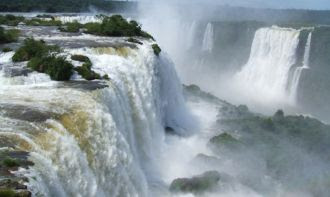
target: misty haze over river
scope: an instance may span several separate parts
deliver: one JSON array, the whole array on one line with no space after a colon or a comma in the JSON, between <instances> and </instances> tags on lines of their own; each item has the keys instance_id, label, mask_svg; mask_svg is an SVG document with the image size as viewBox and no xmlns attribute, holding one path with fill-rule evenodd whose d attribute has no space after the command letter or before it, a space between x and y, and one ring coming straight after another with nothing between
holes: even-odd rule
<instances>
[{"instance_id":1,"label":"misty haze over river","mask_svg":"<svg viewBox=\"0 0 330 197\"><path fill-rule=\"evenodd\" d=\"M133 4L130 8L112 12L105 11L95 6L88 6L89 11L69 13L65 12L47 13L42 11L24 12L10 12L12 8L0 14L0 196L44 197L53 196L91 197L96 196L126 197L130 196L153 197L182 196L223 197L327 197L330 192L330 77L330 11L297 10L293 9L281 10L264 8L282 8L281 4L257 2L224 2L220 5L213 1L203 2L146 1ZM321 2L312 7L306 2L296 8L317 8Z\"/></svg>"}]
</instances>

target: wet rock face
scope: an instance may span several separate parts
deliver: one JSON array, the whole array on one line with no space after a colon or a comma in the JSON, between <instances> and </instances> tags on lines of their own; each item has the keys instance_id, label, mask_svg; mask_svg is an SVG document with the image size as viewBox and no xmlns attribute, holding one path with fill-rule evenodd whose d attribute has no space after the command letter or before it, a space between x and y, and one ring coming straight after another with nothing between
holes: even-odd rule
<instances>
[{"instance_id":1,"label":"wet rock face","mask_svg":"<svg viewBox=\"0 0 330 197\"><path fill-rule=\"evenodd\" d=\"M171 183L170 187L170 191L176 193L189 193L200 194L211 190L215 187L216 187L221 177L220 173L216 171L208 171L200 175L190 178L180 178L176 179Z\"/></svg>"},{"instance_id":2,"label":"wet rock face","mask_svg":"<svg viewBox=\"0 0 330 197\"><path fill-rule=\"evenodd\" d=\"M31 193L28 189L26 185L28 179L24 176L13 173L19 169L17 168L24 168L28 169L30 165L31 166L35 164L28 160L29 153L24 151L18 151L6 150L0 152L0 178L1 176L0 183L0 196L21 197L30 197Z\"/></svg>"},{"instance_id":3,"label":"wet rock face","mask_svg":"<svg viewBox=\"0 0 330 197\"><path fill-rule=\"evenodd\" d=\"M67 82L60 83L58 86L58 88L71 88L84 90L91 91L106 88L109 86L103 81L65 81Z\"/></svg>"},{"instance_id":4,"label":"wet rock face","mask_svg":"<svg viewBox=\"0 0 330 197\"><path fill-rule=\"evenodd\" d=\"M23 76L27 76L29 73L34 72L30 69L25 67L25 65L18 63L20 64L4 65L3 64L2 68L4 72L5 77L12 77Z\"/></svg>"},{"instance_id":5,"label":"wet rock face","mask_svg":"<svg viewBox=\"0 0 330 197\"><path fill-rule=\"evenodd\" d=\"M0 112L1 114L10 118L26 121L35 122L43 122L52 117L56 116L56 114L49 112L43 111L36 108L28 107L30 106L18 105L14 105L6 103L4 104L0 104Z\"/></svg>"}]
</instances>

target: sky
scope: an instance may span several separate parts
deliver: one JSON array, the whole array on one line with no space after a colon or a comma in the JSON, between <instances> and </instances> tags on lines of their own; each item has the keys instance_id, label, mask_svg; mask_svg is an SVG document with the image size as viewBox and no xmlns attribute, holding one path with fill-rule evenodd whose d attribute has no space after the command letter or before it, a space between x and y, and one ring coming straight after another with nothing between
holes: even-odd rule
<instances>
[{"instance_id":1,"label":"sky","mask_svg":"<svg viewBox=\"0 0 330 197\"><path fill-rule=\"evenodd\" d=\"M194 2L198 3L196 2L223 4L231 5L236 6L257 7L268 8L286 8L305 9L309 9L326 10L324 9L330 10L330 0L166 0L168 1L180 2L184 2L185 1L189 3ZM165 1L165 0L152 0L155 1ZM145 0L148 1L153 1L151 0ZM144 0L139 0L142 1Z\"/></svg>"},{"instance_id":2,"label":"sky","mask_svg":"<svg viewBox=\"0 0 330 197\"><path fill-rule=\"evenodd\" d=\"M225 3L232 4L249 6L258 7L262 7L281 8L287 8L308 9L330 9L330 0L223 0L227 2ZM218 1L221 2L221 0Z\"/></svg>"}]
</instances>

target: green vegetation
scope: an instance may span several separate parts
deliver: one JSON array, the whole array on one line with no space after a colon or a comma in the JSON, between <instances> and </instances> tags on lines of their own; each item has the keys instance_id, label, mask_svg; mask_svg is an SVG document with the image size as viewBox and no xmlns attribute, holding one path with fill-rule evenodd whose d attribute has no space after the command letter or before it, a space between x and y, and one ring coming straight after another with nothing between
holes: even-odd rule
<instances>
[{"instance_id":1,"label":"green vegetation","mask_svg":"<svg viewBox=\"0 0 330 197\"><path fill-rule=\"evenodd\" d=\"M135 43L141 45L144 44L138 40L134 38L130 37L130 38L126 40L129 42Z\"/></svg>"},{"instance_id":2,"label":"green vegetation","mask_svg":"<svg viewBox=\"0 0 330 197\"><path fill-rule=\"evenodd\" d=\"M29 26L61 26L62 24L62 22L57 20L52 19L50 20L45 20L37 18L32 18L34 19L26 20L25 19L24 23Z\"/></svg>"},{"instance_id":3,"label":"green vegetation","mask_svg":"<svg viewBox=\"0 0 330 197\"><path fill-rule=\"evenodd\" d=\"M135 21L134 20L130 21L129 22L120 15L114 15L109 17L103 15L99 17L103 17L102 23L88 23L83 27L86 29L86 33L102 36L107 36L120 37L125 36L129 37L134 36L138 36L153 39L152 36L142 30L140 25Z\"/></svg>"},{"instance_id":4,"label":"green vegetation","mask_svg":"<svg viewBox=\"0 0 330 197\"><path fill-rule=\"evenodd\" d=\"M89 80L101 79L101 76L93 71L91 70L92 64L90 62L86 62L88 63L85 63L81 66L75 68L75 69L84 79Z\"/></svg>"},{"instance_id":5,"label":"green vegetation","mask_svg":"<svg viewBox=\"0 0 330 197\"><path fill-rule=\"evenodd\" d=\"M13 191L15 190L7 189L0 189L0 196L3 197L16 197L17 196L15 192Z\"/></svg>"},{"instance_id":6,"label":"green vegetation","mask_svg":"<svg viewBox=\"0 0 330 197\"><path fill-rule=\"evenodd\" d=\"M108 74L105 74L105 76L104 74L102 78L105 80L110 80L110 76L109 78Z\"/></svg>"},{"instance_id":7,"label":"green vegetation","mask_svg":"<svg viewBox=\"0 0 330 197\"><path fill-rule=\"evenodd\" d=\"M234 150L238 150L242 148L243 148L243 144L238 140L233 137L229 134L228 133L224 133L210 139L210 145L217 150L223 150L227 149Z\"/></svg>"},{"instance_id":8,"label":"green vegetation","mask_svg":"<svg viewBox=\"0 0 330 197\"><path fill-rule=\"evenodd\" d=\"M86 23L84 26L85 30L86 29L85 33L95 34L95 32L102 32L102 28L100 24L101 23L91 22L90 23Z\"/></svg>"},{"instance_id":9,"label":"green vegetation","mask_svg":"<svg viewBox=\"0 0 330 197\"><path fill-rule=\"evenodd\" d=\"M82 27L82 25L76 21L73 22L64 24L66 25L64 26L66 27L60 27L59 30L63 32L68 32L75 33L79 32L81 27Z\"/></svg>"},{"instance_id":10,"label":"green vegetation","mask_svg":"<svg viewBox=\"0 0 330 197\"><path fill-rule=\"evenodd\" d=\"M90 63L91 62L89 58L87 56L81 55L79 55L75 54L77 55L72 55L71 58L72 60L82 62L88 63L89 62Z\"/></svg>"},{"instance_id":11,"label":"green vegetation","mask_svg":"<svg viewBox=\"0 0 330 197\"><path fill-rule=\"evenodd\" d=\"M11 52L13 50L11 48L7 47L6 47L2 49L2 52Z\"/></svg>"},{"instance_id":12,"label":"green vegetation","mask_svg":"<svg viewBox=\"0 0 330 197\"><path fill-rule=\"evenodd\" d=\"M158 56L159 56L159 55L161 51L160 47L156 44L153 44L152 47L155 55Z\"/></svg>"},{"instance_id":13,"label":"green vegetation","mask_svg":"<svg viewBox=\"0 0 330 197\"><path fill-rule=\"evenodd\" d=\"M35 17L40 18L48 18L52 20L55 20L54 16L47 14L41 14L43 15L38 15Z\"/></svg>"},{"instance_id":14,"label":"green vegetation","mask_svg":"<svg viewBox=\"0 0 330 197\"><path fill-rule=\"evenodd\" d=\"M170 191L175 193L179 192L184 193L189 193L200 194L206 191L211 189L218 184L218 183L220 179L220 174L216 171L209 171L197 176L190 178L180 178L176 179L171 183L170 187Z\"/></svg>"},{"instance_id":15,"label":"green vegetation","mask_svg":"<svg viewBox=\"0 0 330 197\"><path fill-rule=\"evenodd\" d=\"M18 167L19 166L19 162L15 159L13 159L9 157L8 157L6 158L2 161L2 162L4 166L12 168L10 167Z\"/></svg>"},{"instance_id":16,"label":"green vegetation","mask_svg":"<svg viewBox=\"0 0 330 197\"><path fill-rule=\"evenodd\" d=\"M0 44L8 43L12 42L16 42L18 39L20 32L20 31L16 29L4 30L4 28L0 27Z\"/></svg>"},{"instance_id":17,"label":"green vegetation","mask_svg":"<svg viewBox=\"0 0 330 197\"><path fill-rule=\"evenodd\" d=\"M58 46L48 45L42 40L38 41L33 39L34 38L29 38L25 40L24 41L23 46L22 46L17 50L12 58L13 62L27 61L34 57L38 57L39 58L47 56L51 53L56 53L60 51L60 49Z\"/></svg>"},{"instance_id":18,"label":"green vegetation","mask_svg":"<svg viewBox=\"0 0 330 197\"><path fill-rule=\"evenodd\" d=\"M51 56L39 57L35 57L31 59L28 63L28 67L34 70L39 72L48 74L52 80L60 81L64 81L69 80L71 76L73 73L73 65L67 61L66 61L64 57L58 57L54 55L49 55Z\"/></svg>"},{"instance_id":19,"label":"green vegetation","mask_svg":"<svg viewBox=\"0 0 330 197\"><path fill-rule=\"evenodd\" d=\"M1 25L16 26L21 22L22 22L26 19L25 18L21 16L17 16L10 14L6 14L8 15L0 15L0 23Z\"/></svg>"},{"instance_id":20,"label":"green vegetation","mask_svg":"<svg viewBox=\"0 0 330 197\"><path fill-rule=\"evenodd\" d=\"M84 62L82 66L76 67L75 69L78 73L80 75L85 79L88 80L102 79L102 77L98 74L91 70L92 64L90 60L87 56L81 55L73 55L72 54L71 59L75 61ZM105 78L107 78L108 79L106 75Z\"/></svg>"},{"instance_id":21,"label":"green vegetation","mask_svg":"<svg viewBox=\"0 0 330 197\"><path fill-rule=\"evenodd\" d=\"M134 10L137 8L137 3L129 1L115 1L93 0L46 0L48 1L42 0L0 0L0 12L23 12L42 11L50 13L61 12L84 12L89 11L90 6L103 10L107 11L116 12Z\"/></svg>"}]
</instances>

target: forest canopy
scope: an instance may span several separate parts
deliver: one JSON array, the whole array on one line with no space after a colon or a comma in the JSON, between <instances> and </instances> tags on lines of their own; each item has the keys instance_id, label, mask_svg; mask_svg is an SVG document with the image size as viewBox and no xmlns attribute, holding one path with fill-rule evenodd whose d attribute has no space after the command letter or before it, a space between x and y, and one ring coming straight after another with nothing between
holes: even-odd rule
<instances>
[{"instance_id":1,"label":"forest canopy","mask_svg":"<svg viewBox=\"0 0 330 197\"><path fill-rule=\"evenodd\" d=\"M40 11L52 13L59 12L81 12L88 11L92 8L101 9L107 11L111 11L134 10L138 4L136 2L128 1L115 1L93 0L0 0L0 12L23 12Z\"/></svg>"}]
</instances>

